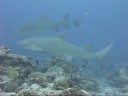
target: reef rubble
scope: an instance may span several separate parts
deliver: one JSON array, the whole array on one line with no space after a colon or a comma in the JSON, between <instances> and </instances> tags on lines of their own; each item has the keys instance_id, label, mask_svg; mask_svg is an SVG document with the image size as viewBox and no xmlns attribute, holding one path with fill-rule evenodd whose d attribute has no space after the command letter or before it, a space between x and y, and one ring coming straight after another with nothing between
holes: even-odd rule
<instances>
[{"instance_id":1,"label":"reef rubble","mask_svg":"<svg viewBox=\"0 0 128 96\"><path fill-rule=\"evenodd\" d=\"M15 54L6 46L2 45L1 47L0 45L0 96L64 96L67 94L73 95L74 94L85 96L91 96L91 94L79 88L79 91L77 92L74 90L78 90L73 86L75 86L73 81L71 79L71 73L76 72L74 71L78 68L73 65L65 60L59 57L54 57L49 61L46 63L50 63L44 66L42 66L41 71L37 70L36 65L33 61L31 57L24 56ZM58 72L56 71L61 70ZM54 70L55 69L57 70ZM54 74L51 74L52 73Z\"/></svg>"},{"instance_id":2,"label":"reef rubble","mask_svg":"<svg viewBox=\"0 0 128 96\"><path fill-rule=\"evenodd\" d=\"M128 73L126 69L122 68L114 73L110 74L107 75L105 79L106 79L108 85L103 86L102 87L96 79L87 77L86 74L82 75L81 75L78 64L74 64L74 62L69 61L62 57L56 56L54 56L44 62L38 62L39 69L38 69L36 61L31 57L16 54L10 49L6 46L2 45L1 47L0 45L0 96L128 96L128 87L123 85L127 85L128 75ZM123 81L125 80L126 82Z\"/></svg>"}]
</instances>

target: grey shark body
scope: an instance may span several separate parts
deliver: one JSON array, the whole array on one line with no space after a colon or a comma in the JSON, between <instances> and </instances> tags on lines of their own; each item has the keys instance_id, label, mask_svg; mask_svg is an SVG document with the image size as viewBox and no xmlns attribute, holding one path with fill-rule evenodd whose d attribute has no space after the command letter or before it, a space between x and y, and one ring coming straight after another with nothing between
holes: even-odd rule
<instances>
[{"instance_id":1,"label":"grey shark body","mask_svg":"<svg viewBox=\"0 0 128 96\"><path fill-rule=\"evenodd\" d=\"M80 16L77 18L73 20L69 20L69 16L67 15L66 14L63 18L59 19L51 19L46 16L44 16L41 18L37 20L32 21L26 24L25 24L22 26L16 29L16 30L14 31L23 33L26 32L24 33L29 32L38 32L39 31L43 32L46 31L44 32L49 31L58 31L62 28L69 28L71 24L72 25L73 24L77 26L81 26L78 24L84 19L85 15L81 16Z\"/></svg>"},{"instance_id":2,"label":"grey shark body","mask_svg":"<svg viewBox=\"0 0 128 96\"><path fill-rule=\"evenodd\" d=\"M92 58L96 58L98 60L102 60L107 53L108 53L111 48L113 44L112 42L109 46L108 46L100 51L95 53L91 52L90 52L84 48L82 47L76 46L72 44L65 41L64 39L56 37L57 36L51 36L53 37L49 36L51 37L36 37L22 40L18 42L23 48L31 50L40 52L45 53L43 52L48 53L59 56L63 56L67 58L67 57L70 58L79 57L83 59Z\"/></svg>"}]
</instances>

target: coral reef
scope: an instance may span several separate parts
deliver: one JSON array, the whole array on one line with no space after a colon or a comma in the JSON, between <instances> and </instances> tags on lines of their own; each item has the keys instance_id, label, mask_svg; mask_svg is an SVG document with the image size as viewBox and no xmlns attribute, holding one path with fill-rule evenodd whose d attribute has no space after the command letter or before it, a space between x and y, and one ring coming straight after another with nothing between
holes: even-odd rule
<instances>
[{"instance_id":1,"label":"coral reef","mask_svg":"<svg viewBox=\"0 0 128 96\"><path fill-rule=\"evenodd\" d=\"M37 93L30 90L28 90L24 89L24 90L19 91L17 95L18 96L39 96Z\"/></svg>"},{"instance_id":2,"label":"coral reef","mask_svg":"<svg viewBox=\"0 0 128 96\"><path fill-rule=\"evenodd\" d=\"M101 89L99 89L99 85L95 80L87 79L82 79L84 80L80 80L80 82L78 84L79 87L88 91L92 91L97 92Z\"/></svg>"},{"instance_id":3,"label":"coral reef","mask_svg":"<svg viewBox=\"0 0 128 96\"><path fill-rule=\"evenodd\" d=\"M6 74L7 68L4 68L4 67L0 65L0 75L5 74Z\"/></svg>"},{"instance_id":4,"label":"coral reef","mask_svg":"<svg viewBox=\"0 0 128 96\"><path fill-rule=\"evenodd\" d=\"M8 92L10 93L5 92L1 92L0 95L1 96L16 96L16 93L14 92Z\"/></svg>"},{"instance_id":5,"label":"coral reef","mask_svg":"<svg viewBox=\"0 0 128 96\"><path fill-rule=\"evenodd\" d=\"M4 91L7 92L14 92L18 87L18 85L14 82L8 82L7 84L6 82L3 88Z\"/></svg>"},{"instance_id":6,"label":"coral reef","mask_svg":"<svg viewBox=\"0 0 128 96\"><path fill-rule=\"evenodd\" d=\"M64 58L58 56L54 56L48 60L44 65L42 69L42 70L51 68L51 67L56 66L61 67L64 71L64 72L69 74L77 71L78 70L78 66L69 61ZM48 70L46 70L46 71L47 71Z\"/></svg>"},{"instance_id":7,"label":"coral reef","mask_svg":"<svg viewBox=\"0 0 128 96\"><path fill-rule=\"evenodd\" d=\"M15 54L10 50L12 49L10 49L6 46L2 45L1 47L0 45L0 66L4 67L5 68L10 67L8 66L15 67L20 67L18 66L23 67L28 67L26 66L30 67L35 68L34 64L32 64L31 59L30 57L19 55Z\"/></svg>"},{"instance_id":8,"label":"coral reef","mask_svg":"<svg viewBox=\"0 0 128 96\"><path fill-rule=\"evenodd\" d=\"M43 87L47 87L48 82L47 79L46 75L42 73L38 72L33 72L35 73L31 73L28 77L28 83L31 84L37 83L38 84Z\"/></svg>"},{"instance_id":9,"label":"coral reef","mask_svg":"<svg viewBox=\"0 0 128 96\"><path fill-rule=\"evenodd\" d=\"M25 81L26 78L27 80L28 76L29 75L34 72L34 69L30 67L26 67L22 69L21 67L19 70L19 76L18 74L17 79L21 79Z\"/></svg>"},{"instance_id":10,"label":"coral reef","mask_svg":"<svg viewBox=\"0 0 128 96\"><path fill-rule=\"evenodd\" d=\"M55 78L63 76L66 76L70 78L71 77L73 79L79 79L79 76L78 75L80 75L78 71L79 69L79 67L75 64L74 64L70 61L69 61L64 58L58 56L54 56L46 62L45 63L41 70L42 70L42 72L46 74L48 77L49 78L55 79ZM44 71L45 69L45 73ZM54 71L55 70L57 71ZM77 74L77 77L76 75Z\"/></svg>"},{"instance_id":11,"label":"coral reef","mask_svg":"<svg viewBox=\"0 0 128 96\"><path fill-rule=\"evenodd\" d=\"M52 66L54 67L49 68L45 74L48 78L48 79L50 82L54 80L59 77L65 76L65 72L64 71L61 67L57 66Z\"/></svg>"},{"instance_id":12,"label":"coral reef","mask_svg":"<svg viewBox=\"0 0 128 96\"><path fill-rule=\"evenodd\" d=\"M118 88L123 88L124 86L128 86L128 74L127 69L123 68L122 68L118 70L114 72L113 72L106 77L108 83L112 86Z\"/></svg>"},{"instance_id":13,"label":"coral reef","mask_svg":"<svg viewBox=\"0 0 128 96\"><path fill-rule=\"evenodd\" d=\"M79 89L80 88L75 87L74 88L63 90L62 93L59 94L59 96L92 96L88 93L86 93Z\"/></svg>"},{"instance_id":14,"label":"coral reef","mask_svg":"<svg viewBox=\"0 0 128 96\"><path fill-rule=\"evenodd\" d=\"M44 65L38 65L43 68L41 68L41 72L40 73L36 66L32 59L32 58L25 56L18 55L13 53L8 47L4 46L0 46L0 93L1 91L0 96L24 96L53 96L51 95L58 96L73 95L86 96L90 96L87 92L80 89L81 88L74 87L74 85L78 86L81 79L80 76L79 71L79 67L75 64L74 64L70 61L69 61L64 58L56 56L54 56L47 61L46 61ZM95 86L96 85L92 86L95 87Z\"/></svg>"},{"instance_id":15,"label":"coral reef","mask_svg":"<svg viewBox=\"0 0 128 96\"><path fill-rule=\"evenodd\" d=\"M61 77L56 78L54 84L53 89L56 90L61 90L66 89L70 87L73 87L73 82L65 77L65 76Z\"/></svg>"}]
</instances>

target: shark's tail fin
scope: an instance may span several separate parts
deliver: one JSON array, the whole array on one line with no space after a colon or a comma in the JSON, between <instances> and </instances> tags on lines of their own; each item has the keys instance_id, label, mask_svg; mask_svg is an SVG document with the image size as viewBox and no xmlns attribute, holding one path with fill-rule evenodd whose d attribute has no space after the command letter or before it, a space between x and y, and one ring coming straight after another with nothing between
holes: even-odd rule
<instances>
[{"instance_id":1,"label":"shark's tail fin","mask_svg":"<svg viewBox=\"0 0 128 96\"><path fill-rule=\"evenodd\" d=\"M104 58L110 50L113 44L113 41L110 45L100 51L96 53L95 52L95 56L98 61L98 62L102 62Z\"/></svg>"}]
</instances>

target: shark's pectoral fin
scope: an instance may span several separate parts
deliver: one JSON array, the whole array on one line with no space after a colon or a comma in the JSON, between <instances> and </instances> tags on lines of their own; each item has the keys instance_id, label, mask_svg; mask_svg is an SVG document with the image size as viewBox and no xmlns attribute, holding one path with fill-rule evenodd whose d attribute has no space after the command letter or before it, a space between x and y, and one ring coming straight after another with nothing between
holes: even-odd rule
<instances>
[{"instance_id":1,"label":"shark's pectoral fin","mask_svg":"<svg viewBox=\"0 0 128 96\"><path fill-rule=\"evenodd\" d=\"M40 48L32 44L33 45L31 45L28 47L26 48L28 49L41 52L42 50L43 52L42 48Z\"/></svg>"}]
</instances>

